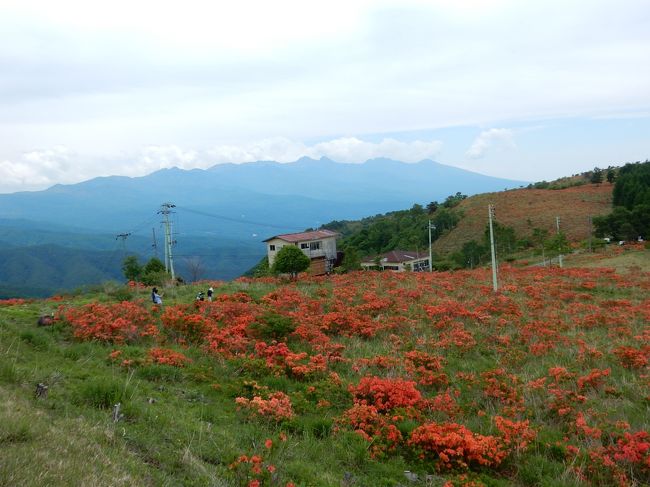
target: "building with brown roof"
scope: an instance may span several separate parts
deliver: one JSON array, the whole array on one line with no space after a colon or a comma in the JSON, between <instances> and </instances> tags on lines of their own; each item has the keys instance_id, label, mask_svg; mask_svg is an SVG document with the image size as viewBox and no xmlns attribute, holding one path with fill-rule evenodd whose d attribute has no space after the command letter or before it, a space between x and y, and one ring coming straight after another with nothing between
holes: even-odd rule
<instances>
[{"instance_id":1,"label":"building with brown roof","mask_svg":"<svg viewBox=\"0 0 650 487\"><path fill-rule=\"evenodd\" d=\"M412 271L416 272L429 270L429 257L428 253L413 251L394 250L377 256L365 258L361 263L361 267L365 270L389 270L397 272Z\"/></svg>"},{"instance_id":2,"label":"building with brown roof","mask_svg":"<svg viewBox=\"0 0 650 487\"><path fill-rule=\"evenodd\" d=\"M295 245L306 255L312 260L310 271L314 276L330 272L336 263L337 255L336 240L340 233L329 230L317 230L315 231L277 235L263 241L267 244L267 254L270 266L272 266L278 251L285 245Z\"/></svg>"}]
</instances>

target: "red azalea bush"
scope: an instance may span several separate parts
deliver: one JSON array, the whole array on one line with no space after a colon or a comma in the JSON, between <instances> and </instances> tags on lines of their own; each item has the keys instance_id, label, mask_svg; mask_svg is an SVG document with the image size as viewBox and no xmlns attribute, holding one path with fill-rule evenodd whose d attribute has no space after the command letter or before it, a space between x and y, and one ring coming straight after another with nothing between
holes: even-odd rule
<instances>
[{"instance_id":1,"label":"red azalea bush","mask_svg":"<svg viewBox=\"0 0 650 487\"><path fill-rule=\"evenodd\" d=\"M650 345L645 345L638 348L627 346L621 346L615 349L614 353L619 359L622 366L626 368L637 368L639 369L648 366L650 354Z\"/></svg>"},{"instance_id":2,"label":"red azalea bush","mask_svg":"<svg viewBox=\"0 0 650 487\"><path fill-rule=\"evenodd\" d=\"M257 395L250 399L243 397L237 397L235 401L240 409L248 410L253 417L259 417L269 419L278 422L291 419L295 416L289 396L279 391L266 394L266 398Z\"/></svg>"},{"instance_id":3,"label":"red azalea bush","mask_svg":"<svg viewBox=\"0 0 650 487\"><path fill-rule=\"evenodd\" d=\"M207 321L203 315L194 311L196 310L189 305L178 305L176 306L169 306L165 308L161 317L161 321L167 330L171 331L176 338L181 338L188 342L200 342L209 328Z\"/></svg>"},{"instance_id":4,"label":"red azalea bush","mask_svg":"<svg viewBox=\"0 0 650 487\"><path fill-rule=\"evenodd\" d=\"M371 455L378 456L395 449L403 440L401 432L394 423L394 420L398 420L402 417L392 417L387 415L381 414L375 406L363 404L356 404L345 412L339 423L348 427L361 436L371 444Z\"/></svg>"},{"instance_id":5,"label":"red azalea bush","mask_svg":"<svg viewBox=\"0 0 650 487\"><path fill-rule=\"evenodd\" d=\"M474 433L461 424L453 423L426 423L413 430L407 444L422 459L435 460L438 470L447 470L455 468L466 469L472 465L491 466L497 466L503 461L507 454L499 438L492 436L486 436Z\"/></svg>"},{"instance_id":6,"label":"red azalea bush","mask_svg":"<svg viewBox=\"0 0 650 487\"><path fill-rule=\"evenodd\" d=\"M175 367L183 367L192 360L183 354L170 349L160 348L152 348L148 351L147 358L148 362L157 364L174 366Z\"/></svg>"},{"instance_id":7,"label":"red azalea bush","mask_svg":"<svg viewBox=\"0 0 650 487\"><path fill-rule=\"evenodd\" d=\"M351 392L356 403L367 404L376 407L378 411L388 411L396 408L411 407L418 405L422 399L421 393L417 390L415 381L409 381L397 378L395 379L370 376L372 377L363 377L360 381L358 386L349 386L349 391Z\"/></svg>"},{"instance_id":8,"label":"red azalea bush","mask_svg":"<svg viewBox=\"0 0 650 487\"><path fill-rule=\"evenodd\" d=\"M7 306L5 307L12 306L21 305L29 302L28 300L21 298L11 298L7 299L0 299L0 307Z\"/></svg>"},{"instance_id":9,"label":"red azalea bush","mask_svg":"<svg viewBox=\"0 0 650 487\"><path fill-rule=\"evenodd\" d=\"M153 325L151 313L140 303L126 301L121 303L109 304L92 303L79 307L69 307L60 309L57 316L72 325L74 337L81 340L97 340L118 343L134 341L145 336L158 336L158 329Z\"/></svg>"}]
</instances>

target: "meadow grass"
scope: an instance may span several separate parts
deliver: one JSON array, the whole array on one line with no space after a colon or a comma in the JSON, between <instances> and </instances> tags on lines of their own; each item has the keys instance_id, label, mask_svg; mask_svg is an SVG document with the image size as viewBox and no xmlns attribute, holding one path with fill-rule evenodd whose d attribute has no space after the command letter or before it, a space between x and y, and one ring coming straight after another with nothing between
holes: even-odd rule
<instances>
[{"instance_id":1,"label":"meadow grass","mask_svg":"<svg viewBox=\"0 0 650 487\"><path fill-rule=\"evenodd\" d=\"M596 274L596 286L583 286L585 278L568 275L539 277L554 283L558 310L543 317L556 328L540 335L539 311L522 307L520 317L497 310L487 319L458 316L452 326L471 332L476 345L444 345L451 324L436 325L415 303L408 303L408 325L397 322L371 336L331 334L329 338L342 346L343 359L304 377L281 368L269 368L264 358L252 356L251 349L237 357L208 352L205 343L181 343L162 336L162 345L147 337L124 343L75 340L71 327L63 322L43 329L36 326L38 316L61 305L79 307L93 302L117 303L125 299L148 306L149 289L121 289L111 284L96 293L68 297L62 302L38 301L0 308L0 485L248 485L252 478L247 463L237 463L240 456L261 456L263 468L275 467L264 475L263 485L364 486L464 484L463 475L476 485L497 486L513 485L564 486L607 485L608 476L590 482L579 476L574 467L589 464L585 455L569 459L565 445L570 426L550 408L546 391L526 388L526 384L545 376L552 367L563 367L577 376L593 369L611 368L608 391L587 389L581 410L594 412L594 420L627 421L632 431L649 430L648 401L639 395L644 388L639 372L622 366L614 354L610 326L595 319L593 327L579 326L561 315L575 302L586 308L583 314L598 313L598 303L625 299L640 307L645 301L643 290ZM448 389L457 391L461 418L440 411L428 417L440 421L460 421L473 432L487 435L498 434L490 418L503 413L503 404L467 379L471 374L477 382L499 367L517 376L513 384L525 406L525 417L534 424L538 434L526 451L516 452L497 469L475 467L469 472L438 471L431 460L422 461L404 448L376 455L370 443L343 425L340 418L354 403L347 386L366 376L407 377L408 365L396 351L433 350L442 356L448 386L420 386L428 399ZM243 292L256 304L273 291L292 288L312 300L335 293L329 281L286 283L243 281L215 286L215 297ZM290 334L308 317L263 315L249 331L257 339L287 341L293 352L313 353L312 346ZM287 393L296 414L291 420L276 421L254 416L236 406L236 397L251 397L265 390ZM453 298L456 302L480 304L491 299L476 296L482 284L467 288L456 285L465 279L484 278L481 273L461 273L447 276L449 292L434 288L421 299L432 305ZM164 346L190 359L181 367L150 361L148 353L153 345ZM165 288L165 307L193 303L199 286ZM372 289L379 297L418 289L411 281L394 282L383 276ZM557 341L547 354L523 353L528 333L534 343L549 337ZM640 319L625 325L630 337L617 337L618 344L635 345L634 337L647 331L647 323ZM504 276L504 298L524 302L518 281ZM405 437L420 425L419 421L406 417L396 423ZM586 356L577 362L581 340L603 355ZM49 385L47 397L36 398L34 389L39 382ZM397 357L387 366L363 361L379 357ZM374 323L382 324L389 312L372 310ZM363 292L353 296L350 306L364 305ZM121 417L115 423L112 410L119 402ZM519 346L501 346L497 338L506 338ZM406 479L405 470L419 474L417 482ZM336 309L329 301L325 312ZM330 376L336 372L340 387Z\"/></svg>"}]
</instances>

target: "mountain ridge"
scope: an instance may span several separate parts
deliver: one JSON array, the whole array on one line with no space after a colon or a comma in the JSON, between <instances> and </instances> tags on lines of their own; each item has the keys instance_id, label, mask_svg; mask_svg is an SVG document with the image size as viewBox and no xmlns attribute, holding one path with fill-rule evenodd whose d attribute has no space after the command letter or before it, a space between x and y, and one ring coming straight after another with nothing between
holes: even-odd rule
<instances>
[{"instance_id":1,"label":"mountain ridge","mask_svg":"<svg viewBox=\"0 0 650 487\"><path fill-rule=\"evenodd\" d=\"M23 261L25 273L40 261L21 249L32 247L32 251L51 259L73 261L71 254L56 247L48 249L33 249L35 245L53 245L78 250L80 255L86 255L89 268L106 259L88 251L109 250L123 245L123 249L147 259L152 252L152 236L161 222L158 212L163 201L175 204L172 217L175 240L179 241L178 256L188 259L199 255L205 267L204 278L231 279L245 272L265 255L262 240L270 235L301 231L335 220L351 220L411 207L415 203L426 204L458 191L469 195L518 186L522 182L485 176L427 160L414 163L405 163L385 158L376 158L361 164L340 163L327 158L316 159L302 158L292 163L265 161L243 164L220 164L207 169L165 168L144 176L104 176L73 184L60 184L41 191L0 194L0 238L5 249L13 242L12 252L4 254L6 258ZM49 273L47 288L62 288L63 271ZM3 279L17 285L21 279L7 273ZM115 235L129 234L125 242L116 242ZM20 266L13 266L12 273L20 273ZM113 272L101 278L114 278L117 274ZM66 288L73 282L66 278Z\"/></svg>"},{"instance_id":2,"label":"mountain ridge","mask_svg":"<svg viewBox=\"0 0 650 487\"><path fill-rule=\"evenodd\" d=\"M112 176L96 178L72 185L57 185L39 192L23 192L0 195L0 218L43 220L43 213L47 213L46 221L70 226L119 231L141 220L167 200L186 207L207 208L212 207L233 216L261 214L274 225L291 223L292 227L312 227L317 221L356 218L440 199L450 193L449 187L468 195L521 185L519 181L488 177L428 160L410 164L384 159L375 159L363 164L346 164L324 159L306 162L304 158L292 163L274 163L230 165L218 165L206 170L163 169L141 177ZM187 232L197 232L201 222L190 221ZM226 225L224 231L242 236L232 226Z\"/></svg>"}]
</instances>

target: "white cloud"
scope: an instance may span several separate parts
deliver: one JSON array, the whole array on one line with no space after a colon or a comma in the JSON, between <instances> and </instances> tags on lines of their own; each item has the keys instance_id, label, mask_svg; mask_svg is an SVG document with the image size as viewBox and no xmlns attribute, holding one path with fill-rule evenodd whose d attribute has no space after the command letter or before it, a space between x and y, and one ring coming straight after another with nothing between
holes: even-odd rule
<instances>
[{"instance_id":1,"label":"white cloud","mask_svg":"<svg viewBox=\"0 0 650 487\"><path fill-rule=\"evenodd\" d=\"M490 128L492 129L482 131L469 148L466 153L466 156L475 159L483 157L490 148L496 148L500 149L509 148L515 148L514 135L513 130L502 128Z\"/></svg>"},{"instance_id":2,"label":"white cloud","mask_svg":"<svg viewBox=\"0 0 650 487\"><path fill-rule=\"evenodd\" d=\"M291 162L309 154L309 148L305 144L282 137L273 137L246 144L236 145L217 145L206 151L206 154L214 164L223 163L238 163L258 161L264 161Z\"/></svg>"},{"instance_id":3,"label":"white cloud","mask_svg":"<svg viewBox=\"0 0 650 487\"><path fill-rule=\"evenodd\" d=\"M123 170L122 174L130 176L140 176L164 168L178 167L184 169L189 169L199 167L198 154L195 150L185 150L175 145L168 146L149 146L143 149L136 159L136 163L122 168Z\"/></svg>"},{"instance_id":4,"label":"white cloud","mask_svg":"<svg viewBox=\"0 0 650 487\"><path fill-rule=\"evenodd\" d=\"M241 146L223 145L214 147L206 152L214 163L231 162L237 163L264 160L272 160L280 162L291 162L303 157L317 159L324 157L343 163L361 163L370 159L383 157L411 163L435 157L439 154L442 145L442 141L423 141L403 142L390 138L384 139L377 143L365 141L355 137L344 137L318 143L311 146L285 138L276 137Z\"/></svg>"},{"instance_id":5,"label":"white cloud","mask_svg":"<svg viewBox=\"0 0 650 487\"><path fill-rule=\"evenodd\" d=\"M369 159L383 157L411 163L436 157L439 153L442 145L442 141L423 141L403 142L390 138L384 139L378 143L366 142L354 137L345 137L317 144L311 149L315 156L324 156L340 162L355 163L363 162Z\"/></svg>"},{"instance_id":6,"label":"white cloud","mask_svg":"<svg viewBox=\"0 0 650 487\"><path fill-rule=\"evenodd\" d=\"M57 146L51 149L26 152L19 161L4 160L0 161L0 191L5 192L13 191L41 189L56 182L65 181L72 177L73 179L84 178L84 174L79 172L74 166L76 155L64 146Z\"/></svg>"},{"instance_id":7,"label":"white cloud","mask_svg":"<svg viewBox=\"0 0 650 487\"><path fill-rule=\"evenodd\" d=\"M52 149L25 153L16 161L6 160L0 162L0 192L43 189L55 183L75 183L97 176L120 175L133 177L142 176L161 169L175 167L184 169L205 168L222 163L241 163L266 160L288 163L303 157L319 158L323 156L342 163L360 163L372 158L383 157L409 162L435 157L443 144L439 141L424 141L402 142L388 138L376 143L364 141L354 137L338 138L309 146L301 142L279 137L238 145L219 145L206 150L185 149L175 145L162 146L158 145L147 146L134 154L122 154L111 159L80 155L60 145Z\"/></svg>"}]
</instances>

